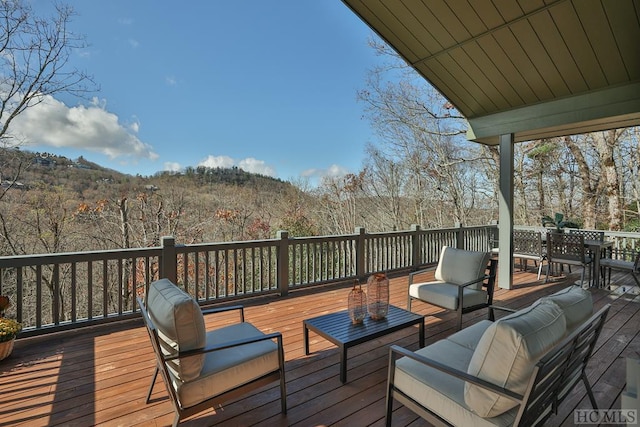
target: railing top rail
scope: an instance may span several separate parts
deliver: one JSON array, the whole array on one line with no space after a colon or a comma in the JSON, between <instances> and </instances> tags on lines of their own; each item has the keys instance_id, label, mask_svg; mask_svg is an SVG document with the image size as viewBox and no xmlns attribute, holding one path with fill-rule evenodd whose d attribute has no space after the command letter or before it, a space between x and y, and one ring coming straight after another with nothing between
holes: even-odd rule
<instances>
[{"instance_id":1,"label":"railing top rail","mask_svg":"<svg viewBox=\"0 0 640 427\"><path fill-rule=\"evenodd\" d=\"M177 252L191 252L195 250L198 251L205 251L213 249L235 249L245 247L259 247L276 246L280 239L266 239L264 240L253 240L245 241L223 242L209 243L187 244L177 244L175 247Z\"/></svg>"},{"instance_id":2,"label":"railing top rail","mask_svg":"<svg viewBox=\"0 0 640 427\"><path fill-rule=\"evenodd\" d=\"M351 240L355 240L358 236L358 234L342 234L344 235L326 236L320 236L298 237L289 237L290 240L301 242L308 241L330 241Z\"/></svg>"},{"instance_id":3,"label":"railing top rail","mask_svg":"<svg viewBox=\"0 0 640 427\"><path fill-rule=\"evenodd\" d=\"M150 248L120 249L83 252L69 252L46 254L4 256L0 257L0 268L19 267L39 265L45 265L55 263L82 262L103 259L124 259L137 257L158 256L162 254L162 247L152 247Z\"/></svg>"}]
</instances>

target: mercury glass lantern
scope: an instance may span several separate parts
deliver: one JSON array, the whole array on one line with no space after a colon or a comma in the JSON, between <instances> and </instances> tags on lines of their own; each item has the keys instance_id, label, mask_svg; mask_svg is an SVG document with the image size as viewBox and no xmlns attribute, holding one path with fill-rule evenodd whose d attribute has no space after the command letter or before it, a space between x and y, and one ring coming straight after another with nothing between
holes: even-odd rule
<instances>
[{"instance_id":1,"label":"mercury glass lantern","mask_svg":"<svg viewBox=\"0 0 640 427\"><path fill-rule=\"evenodd\" d=\"M389 300L389 281L385 273L375 273L368 278L367 283L367 308L370 318L374 320L379 320L385 318L388 312Z\"/></svg>"},{"instance_id":2,"label":"mercury glass lantern","mask_svg":"<svg viewBox=\"0 0 640 427\"><path fill-rule=\"evenodd\" d=\"M367 301L365 292L358 281L359 280L355 280L353 289L350 292L348 296L348 308L349 316L353 324L358 324L362 323L367 314Z\"/></svg>"}]
</instances>

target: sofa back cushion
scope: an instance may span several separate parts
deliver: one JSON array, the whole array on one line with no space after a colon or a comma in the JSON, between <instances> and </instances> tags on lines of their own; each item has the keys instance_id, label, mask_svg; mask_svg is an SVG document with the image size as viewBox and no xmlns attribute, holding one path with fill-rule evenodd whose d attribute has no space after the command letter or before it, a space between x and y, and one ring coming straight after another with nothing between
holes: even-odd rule
<instances>
[{"instance_id":1,"label":"sofa back cushion","mask_svg":"<svg viewBox=\"0 0 640 427\"><path fill-rule=\"evenodd\" d=\"M150 317L157 329L163 351L166 354L203 348L206 343L206 332L203 315L199 306L191 296L166 279L161 279L151 284L147 298L147 307ZM189 381L198 377L204 362L204 355L197 355L186 358L169 361L168 365L172 372L182 381Z\"/></svg>"},{"instance_id":2,"label":"sofa back cushion","mask_svg":"<svg viewBox=\"0 0 640 427\"><path fill-rule=\"evenodd\" d=\"M470 251L455 248L447 246L443 246L435 273L435 279L441 281L458 285L469 282L484 276L490 256L489 252ZM475 285L469 287L478 290L482 288L481 280Z\"/></svg>"},{"instance_id":3,"label":"sofa back cushion","mask_svg":"<svg viewBox=\"0 0 640 427\"><path fill-rule=\"evenodd\" d=\"M549 296L540 299L544 301L552 301L558 305L563 311L565 315L567 327L567 334L571 333L574 329L590 318L593 313L593 306L591 293L579 286L570 286Z\"/></svg>"},{"instance_id":4,"label":"sofa back cushion","mask_svg":"<svg viewBox=\"0 0 640 427\"><path fill-rule=\"evenodd\" d=\"M524 394L536 363L556 344L565 336L566 323L564 313L555 303L548 301L538 301L531 306L496 321L486 330L478 343L470 362L467 373L520 394ZM464 393L465 404L481 417L490 418L501 414L514 407L518 403L466 382Z\"/></svg>"}]
</instances>

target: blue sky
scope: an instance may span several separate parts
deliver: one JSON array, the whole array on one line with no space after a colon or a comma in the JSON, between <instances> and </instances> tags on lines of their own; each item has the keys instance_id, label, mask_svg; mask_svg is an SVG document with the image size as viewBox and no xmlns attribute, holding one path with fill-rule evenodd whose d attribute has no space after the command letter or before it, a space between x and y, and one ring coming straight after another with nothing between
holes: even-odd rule
<instances>
[{"instance_id":1,"label":"blue sky","mask_svg":"<svg viewBox=\"0 0 640 427\"><path fill-rule=\"evenodd\" d=\"M367 70L379 60L366 43L373 33L340 0L206 0L179 2L140 0L74 1L67 1L76 11L70 30L86 36L89 48L73 53L72 64L93 76L100 89L93 100L59 97L24 115L16 126L30 144L25 149L51 152L74 158L79 156L126 173L148 175L164 170L178 170L187 166L238 166L286 180L294 180L304 176L314 179L325 174L355 172L361 168L365 144L373 140L373 134L356 99L356 91L365 88ZM50 0L32 0L33 10L39 14L51 13Z\"/></svg>"}]
</instances>

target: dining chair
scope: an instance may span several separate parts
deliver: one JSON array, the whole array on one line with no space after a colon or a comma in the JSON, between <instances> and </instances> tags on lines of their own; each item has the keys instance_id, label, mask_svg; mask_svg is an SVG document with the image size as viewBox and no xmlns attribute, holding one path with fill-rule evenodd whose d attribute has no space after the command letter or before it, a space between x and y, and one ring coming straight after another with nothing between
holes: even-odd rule
<instances>
[{"instance_id":1,"label":"dining chair","mask_svg":"<svg viewBox=\"0 0 640 427\"><path fill-rule=\"evenodd\" d=\"M563 264L583 267L580 281L582 286L584 281L585 271L594 260L586 254L586 250L584 242L585 238L582 234L574 233L547 233L547 272L546 281L548 281L550 269L552 264ZM592 274L589 268L589 281L590 283Z\"/></svg>"},{"instance_id":2,"label":"dining chair","mask_svg":"<svg viewBox=\"0 0 640 427\"><path fill-rule=\"evenodd\" d=\"M604 242L604 231L589 230L575 229L569 229L569 234L582 235L584 238L584 240L591 240L600 242ZM588 252L589 256L593 257L594 255L591 249L589 247Z\"/></svg>"},{"instance_id":3,"label":"dining chair","mask_svg":"<svg viewBox=\"0 0 640 427\"><path fill-rule=\"evenodd\" d=\"M627 261L623 259L603 258L600 261L600 267L604 269L603 273L606 277L606 272L608 271L607 287L611 282L611 270L619 270L630 274L640 289L640 251L638 251L635 257L635 261Z\"/></svg>"},{"instance_id":4,"label":"dining chair","mask_svg":"<svg viewBox=\"0 0 640 427\"><path fill-rule=\"evenodd\" d=\"M521 266L526 270L528 261L532 259L538 268L538 280L540 279L543 262L547 257L542 242L542 233L538 231L526 230L513 230L513 258L521 260Z\"/></svg>"}]
</instances>

